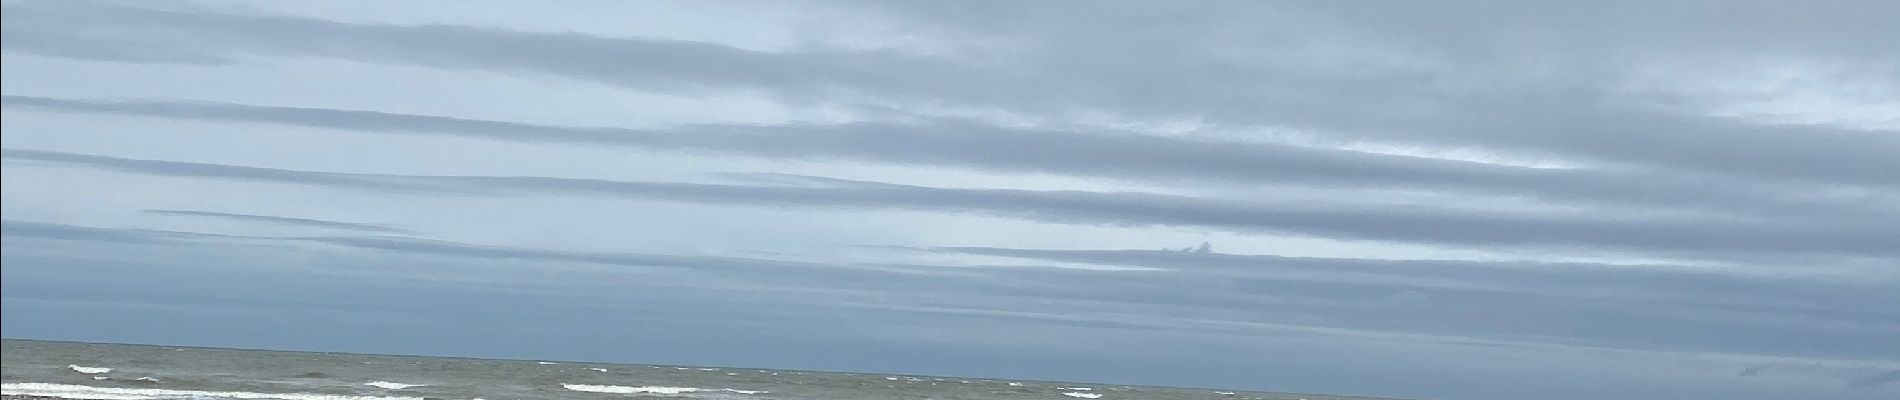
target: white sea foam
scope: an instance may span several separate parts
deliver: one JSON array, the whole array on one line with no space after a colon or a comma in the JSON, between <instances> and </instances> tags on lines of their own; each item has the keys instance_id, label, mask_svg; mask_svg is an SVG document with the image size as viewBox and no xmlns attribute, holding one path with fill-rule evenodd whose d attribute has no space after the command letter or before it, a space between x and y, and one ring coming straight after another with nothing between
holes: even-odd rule
<instances>
[{"instance_id":1,"label":"white sea foam","mask_svg":"<svg viewBox=\"0 0 1900 400\"><path fill-rule=\"evenodd\" d=\"M1064 392L1063 395L1071 397L1080 398L1095 399L1103 397L1103 395L1098 393L1080 392Z\"/></svg>"},{"instance_id":2,"label":"white sea foam","mask_svg":"<svg viewBox=\"0 0 1900 400\"><path fill-rule=\"evenodd\" d=\"M70 369L83 374L100 374L112 372L112 368L100 367L90 367L73 364L68 366Z\"/></svg>"},{"instance_id":3,"label":"white sea foam","mask_svg":"<svg viewBox=\"0 0 1900 400\"><path fill-rule=\"evenodd\" d=\"M1018 382L1008 382L1007 385L1010 386L1023 386L1023 384Z\"/></svg>"},{"instance_id":4,"label":"white sea foam","mask_svg":"<svg viewBox=\"0 0 1900 400\"><path fill-rule=\"evenodd\" d=\"M570 384L563 383L562 387L569 390L575 391L601 393L626 394L677 394L697 392L705 390L700 388L682 387L645 386L635 387L627 386L605 385Z\"/></svg>"},{"instance_id":5,"label":"white sea foam","mask_svg":"<svg viewBox=\"0 0 1900 400\"><path fill-rule=\"evenodd\" d=\"M544 365L555 365L558 363L553 362L539 361L537 361L537 364Z\"/></svg>"},{"instance_id":6,"label":"white sea foam","mask_svg":"<svg viewBox=\"0 0 1900 400\"><path fill-rule=\"evenodd\" d=\"M103 376L95 376L91 379L98 380L107 380L111 378L104 376Z\"/></svg>"},{"instance_id":7,"label":"white sea foam","mask_svg":"<svg viewBox=\"0 0 1900 400\"><path fill-rule=\"evenodd\" d=\"M363 385L393 390L415 387L426 386L421 384L411 384L382 381L367 382Z\"/></svg>"},{"instance_id":8,"label":"white sea foam","mask_svg":"<svg viewBox=\"0 0 1900 400\"><path fill-rule=\"evenodd\" d=\"M562 387L568 390L585 392L619 394L657 394L670 395L701 392L726 392L742 394L761 394L770 392L758 390L726 389L711 389L687 387L643 386L636 387L630 386L602 385L570 384L563 383Z\"/></svg>"},{"instance_id":9,"label":"white sea foam","mask_svg":"<svg viewBox=\"0 0 1900 400\"><path fill-rule=\"evenodd\" d=\"M0 384L0 394L9 395L37 396L70 399L97 400L144 400L190 398L213 398L259 400L423 400L419 397L392 397L335 395L308 393L270 393L207 391L138 388L112 388L50 383L9 383Z\"/></svg>"},{"instance_id":10,"label":"white sea foam","mask_svg":"<svg viewBox=\"0 0 1900 400\"><path fill-rule=\"evenodd\" d=\"M1086 387L1061 387L1057 388L1063 390L1082 391L1092 391L1094 388Z\"/></svg>"},{"instance_id":11,"label":"white sea foam","mask_svg":"<svg viewBox=\"0 0 1900 400\"><path fill-rule=\"evenodd\" d=\"M608 370L604 368L589 368L587 369L599 372L608 372Z\"/></svg>"}]
</instances>

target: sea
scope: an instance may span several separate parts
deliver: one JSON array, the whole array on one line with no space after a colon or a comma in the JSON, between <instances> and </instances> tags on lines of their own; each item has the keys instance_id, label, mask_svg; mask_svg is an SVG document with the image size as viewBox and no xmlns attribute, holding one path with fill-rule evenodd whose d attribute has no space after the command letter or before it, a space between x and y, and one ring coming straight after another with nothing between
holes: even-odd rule
<instances>
[{"instance_id":1,"label":"sea","mask_svg":"<svg viewBox=\"0 0 1900 400\"><path fill-rule=\"evenodd\" d=\"M508 360L82 343L8 339L2 342L0 389L5 395L104 400L206 399L358 400L649 399L815 400L896 399L984 400L995 399L1106 399L1155 400L1186 399L1272 399L1340 400L1365 398L1317 395L1016 380L692 366L589 363L542 360Z\"/></svg>"}]
</instances>

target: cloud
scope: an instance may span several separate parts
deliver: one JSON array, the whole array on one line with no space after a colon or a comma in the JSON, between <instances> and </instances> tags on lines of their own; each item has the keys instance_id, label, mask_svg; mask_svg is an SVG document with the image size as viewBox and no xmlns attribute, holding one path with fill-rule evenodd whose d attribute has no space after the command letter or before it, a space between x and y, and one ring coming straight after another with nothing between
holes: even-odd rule
<instances>
[{"instance_id":1,"label":"cloud","mask_svg":"<svg viewBox=\"0 0 1900 400\"><path fill-rule=\"evenodd\" d=\"M350 230L378 233L399 234L412 234L412 231L383 225L349 222L344 222L315 219L234 213L187 210L145 210L145 212L159 215L218 218L249 222L255 222L290 226Z\"/></svg>"},{"instance_id":2,"label":"cloud","mask_svg":"<svg viewBox=\"0 0 1900 400\"><path fill-rule=\"evenodd\" d=\"M660 151L700 152L791 159L850 159L870 162L959 167L1008 172L1025 171L1086 177L1178 182L1183 179L1231 184L1274 182L1361 188L1402 188L1500 196L1526 196L1547 202L1700 209L1739 213L1798 213L1818 218L1863 217L1869 213L1900 215L1900 209L1868 198L1834 198L1801 194L1818 188L1742 180L1721 176L1661 172L1543 169L1297 146L1122 134L1099 134L999 127L968 121L942 120L918 124L858 123L835 125L704 125L655 130L569 127L367 111L174 101L92 101L9 95L4 97L6 106L57 111L231 122L251 122L387 133L437 135L523 142L611 145Z\"/></svg>"},{"instance_id":3,"label":"cloud","mask_svg":"<svg viewBox=\"0 0 1900 400\"><path fill-rule=\"evenodd\" d=\"M175 233L152 231L110 230L62 224L24 221L4 220L4 230L0 232L7 236L69 240L77 240L145 244L169 243L188 238L190 236Z\"/></svg>"},{"instance_id":4,"label":"cloud","mask_svg":"<svg viewBox=\"0 0 1900 400\"><path fill-rule=\"evenodd\" d=\"M1756 365L1745 368L1737 373L1737 376L1744 377L1750 377L1757 376L1772 367L1769 365L1763 364L1765 365Z\"/></svg>"},{"instance_id":5,"label":"cloud","mask_svg":"<svg viewBox=\"0 0 1900 400\"><path fill-rule=\"evenodd\" d=\"M1478 78L1449 70L1484 75L1501 66L1396 71L1369 77L1331 76L1294 68L1273 68L1270 59L1307 56L1298 44L1233 59L1219 46L1170 46L1173 38L1220 36L1195 23L1170 24L1167 29L1131 31L1104 25L1070 24L1014 32L1034 37L1022 53L997 56L994 66L887 51L858 51L821 47L776 53L745 50L717 44L653 39L619 39L568 33L531 33L465 26L356 24L293 16L151 8L64 1L7 4L8 50L73 57L41 42L93 48L122 47L122 57L103 50L87 52L86 57L142 62L157 59L156 51L178 58L321 57L381 63L559 76L652 91L760 90L805 102L881 99L1051 113L1098 109L1144 118L1203 117L1217 124L1239 127L1284 126L1323 132L1329 137L1435 148L1473 148L1566 157L1602 164L1759 179L1898 188L1900 179L1878 171L1899 170L1900 139L1887 133L1813 125L1762 125L1635 106L1668 99L1630 98L1611 81L1583 87L1563 80L1533 79L1476 93L1445 89L1447 85ZM1307 11L1245 6L1239 10L1187 13L1183 18L1229 21L1241 15L1296 20ZM1131 19L1153 10L1106 7L1097 11ZM1175 63L1125 63L1125 54L1152 54ZM1002 20L1006 26L951 26L956 29L1024 29L1022 20ZM1320 71L1361 61L1350 58L1325 62ZM1054 28L1074 30L1045 38ZM1276 37L1294 32L1261 32Z\"/></svg>"},{"instance_id":6,"label":"cloud","mask_svg":"<svg viewBox=\"0 0 1900 400\"><path fill-rule=\"evenodd\" d=\"M958 247L919 250L1020 258L1044 262L1079 263L1165 268L1176 274L1139 289L1095 279L1069 278L1078 285L1127 295L1113 297L1126 302L1179 302L1279 320L1328 321L1338 327L1477 336L1515 334L1568 339L1610 346L1651 346L1655 348L1764 349L1846 357L1869 357L1852 346L1801 346L1800 350L1777 345L1805 335L1835 335L1845 342L1863 342L1900 330L1900 315L1873 305L1900 301L1889 283L1797 279L1732 272L1688 272L1686 266L1658 265L1637 266L1519 261L1405 260L1294 257L1143 250L1061 250ZM1578 315L1590 315L1594 329L1565 322ZM1430 305L1387 301L1393 299L1429 299ZM1251 295L1255 297L1224 297L1216 293ZM1192 294L1181 294L1180 287L1193 287Z\"/></svg>"},{"instance_id":7,"label":"cloud","mask_svg":"<svg viewBox=\"0 0 1900 400\"><path fill-rule=\"evenodd\" d=\"M26 150L2 149L6 158L33 162L80 165L96 169L138 174L157 174L170 176L208 178L260 182L342 187L400 192L411 191L430 191L417 185L385 182L378 181L374 176L331 173L315 173L293 170L195 163L119 158L67 153Z\"/></svg>"},{"instance_id":8,"label":"cloud","mask_svg":"<svg viewBox=\"0 0 1900 400\"><path fill-rule=\"evenodd\" d=\"M796 187L622 181L569 178L481 176L417 176L331 173L212 164L132 159L42 151L9 149L4 152L6 159L45 162L139 174L314 185L352 189L462 195L575 194L695 203L832 208L864 207L987 215L1056 223L1134 226L1191 226L1247 232L1285 233L1354 240L1371 240L1469 246L1499 246L1604 247L1673 254L1736 253L1841 255L1895 257L1900 232L1889 226L1778 223L1768 224L1697 220L1615 219L1607 216L1571 217L1525 215L1420 207L1353 207L1303 204L1263 205L1217 199L1142 193L939 188L878 183L847 184L830 187Z\"/></svg>"},{"instance_id":9,"label":"cloud","mask_svg":"<svg viewBox=\"0 0 1900 400\"><path fill-rule=\"evenodd\" d=\"M1886 385L1895 382L1900 382L1900 370L1887 370L1887 371L1854 378L1847 382L1847 386L1853 388L1871 388Z\"/></svg>"},{"instance_id":10,"label":"cloud","mask_svg":"<svg viewBox=\"0 0 1900 400\"><path fill-rule=\"evenodd\" d=\"M1451 190L1490 195L1525 195L1553 203L1586 203L1590 205L1658 205L1680 209L1712 209L1736 212L1797 212L1823 218L1866 215L1866 211L1900 215L1900 209L1863 199L1792 195L1799 186L1753 182L1709 174L1619 173L1612 171L1565 171L1438 159L1269 144L1137 135L1097 135L1000 127L950 119L920 123L845 123L841 125L696 125L651 131L602 127L575 127L376 112L166 100L78 100L7 96L6 105L64 112L287 125L402 135L439 135L519 142L567 142L571 144L606 144L666 152L700 152L794 159L840 159L1002 171L1015 171L1171 182L1190 180L1236 184L1282 182L1351 188L1409 188L1413 190Z\"/></svg>"},{"instance_id":11,"label":"cloud","mask_svg":"<svg viewBox=\"0 0 1900 400\"><path fill-rule=\"evenodd\" d=\"M1076 326L1250 336L1265 334L1347 334L1369 338L1521 346L1561 346L1669 352L1706 352L1851 360L1889 356L1867 350L1900 327L1900 316L1874 308L1850 316L1839 305L1884 304L1894 299L1890 290L1833 283L1776 283L1765 279L1704 274L1671 280L1651 280L1625 276L1602 266L1442 261L1328 260L1275 260L1270 257L1152 251L1096 252L1168 260L1169 271L1128 273L1054 268L977 268L956 264L899 264L884 262L813 262L725 256L569 251L382 236L250 237L5 221L4 232L11 237L127 242L122 238L145 237L130 244L189 238L189 244L247 243L312 244L406 256L400 263L447 278L480 278L475 267L452 267L468 262L508 264L563 276L577 272L558 265L579 263L622 267L650 285L745 292L751 295L794 294L815 304L914 313L973 316ZM1474 269L1521 270L1520 274L1469 274L1420 279L1463 262ZM484 290L550 290L528 281L498 285L490 281ZM1575 315L1592 315L1593 330L1563 322ZM1620 289L1611 283L1621 279L1649 282L1647 287ZM1782 345L1795 336L1812 340L1802 347ZM1048 253L1086 255L1090 252L1039 250ZM1050 261L1077 262L1063 257L1045 257Z\"/></svg>"}]
</instances>

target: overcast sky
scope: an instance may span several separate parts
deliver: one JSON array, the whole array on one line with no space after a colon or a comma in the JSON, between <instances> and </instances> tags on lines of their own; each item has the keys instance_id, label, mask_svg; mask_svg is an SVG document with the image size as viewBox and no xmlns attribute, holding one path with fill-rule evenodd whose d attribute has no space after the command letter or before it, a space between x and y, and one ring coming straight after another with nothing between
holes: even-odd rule
<instances>
[{"instance_id":1,"label":"overcast sky","mask_svg":"<svg viewBox=\"0 0 1900 400\"><path fill-rule=\"evenodd\" d=\"M1900 1L1329 2L971 1L759 2L485 1L123 2L22 0L4 2L4 202L4 336L19 338L940 374L1454 399L1869 399L1900 395L1900 39Z\"/></svg>"}]
</instances>

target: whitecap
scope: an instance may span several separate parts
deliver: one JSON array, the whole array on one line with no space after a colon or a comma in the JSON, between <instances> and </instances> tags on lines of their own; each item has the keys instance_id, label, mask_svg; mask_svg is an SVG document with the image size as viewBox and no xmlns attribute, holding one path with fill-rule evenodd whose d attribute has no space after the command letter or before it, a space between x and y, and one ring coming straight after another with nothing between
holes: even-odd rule
<instances>
[{"instance_id":1,"label":"whitecap","mask_svg":"<svg viewBox=\"0 0 1900 400\"><path fill-rule=\"evenodd\" d=\"M697 392L706 390L701 388L681 387L647 386L634 387L628 386L604 385L570 384L563 383L562 387L568 390L585 392L623 394L679 394Z\"/></svg>"},{"instance_id":2,"label":"whitecap","mask_svg":"<svg viewBox=\"0 0 1900 400\"><path fill-rule=\"evenodd\" d=\"M1071 397L1080 398L1095 399L1103 397L1103 395L1098 393L1080 392L1064 392L1063 395Z\"/></svg>"},{"instance_id":3,"label":"whitecap","mask_svg":"<svg viewBox=\"0 0 1900 400\"><path fill-rule=\"evenodd\" d=\"M590 370L600 372L608 372L608 370L604 368L587 368Z\"/></svg>"},{"instance_id":4,"label":"whitecap","mask_svg":"<svg viewBox=\"0 0 1900 400\"><path fill-rule=\"evenodd\" d=\"M19 383L9 382L0 384L0 394L11 396L36 396L69 399L92 400L146 400L188 398L212 398L254 400L423 400L419 397L395 397L338 395L307 393L279 393L233 392L186 390L139 388L112 388L65 384L43 383Z\"/></svg>"},{"instance_id":5,"label":"whitecap","mask_svg":"<svg viewBox=\"0 0 1900 400\"><path fill-rule=\"evenodd\" d=\"M90 367L73 364L68 366L71 370L84 374L100 374L112 372L112 368L100 367Z\"/></svg>"},{"instance_id":6,"label":"whitecap","mask_svg":"<svg viewBox=\"0 0 1900 400\"><path fill-rule=\"evenodd\" d=\"M537 364L544 365L555 365L558 363L553 362L539 361L537 361Z\"/></svg>"},{"instance_id":7,"label":"whitecap","mask_svg":"<svg viewBox=\"0 0 1900 400\"><path fill-rule=\"evenodd\" d=\"M630 386L604 385L572 384L563 383L562 387L568 390L585 392L619 394L655 394L670 395L702 392L719 391L742 394L761 394L770 392L758 390L729 389L710 389L687 387L645 386L634 387Z\"/></svg>"},{"instance_id":8,"label":"whitecap","mask_svg":"<svg viewBox=\"0 0 1900 400\"><path fill-rule=\"evenodd\" d=\"M697 370L702 371L718 371L718 369L716 368L697 368Z\"/></svg>"},{"instance_id":9,"label":"whitecap","mask_svg":"<svg viewBox=\"0 0 1900 400\"><path fill-rule=\"evenodd\" d=\"M421 384L411 384L382 381L367 382L363 385L394 390L415 387L426 386Z\"/></svg>"},{"instance_id":10,"label":"whitecap","mask_svg":"<svg viewBox=\"0 0 1900 400\"><path fill-rule=\"evenodd\" d=\"M91 378L94 380L107 380L111 378L104 376L103 376L95 376Z\"/></svg>"},{"instance_id":11,"label":"whitecap","mask_svg":"<svg viewBox=\"0 0 1900 400\"><path fill-rule=\"evenodd\" d=\"M1007 385L1010 386L1023 386L1023 384L1018 382L1008 382Z\"/></svg>"}]
</instances>

